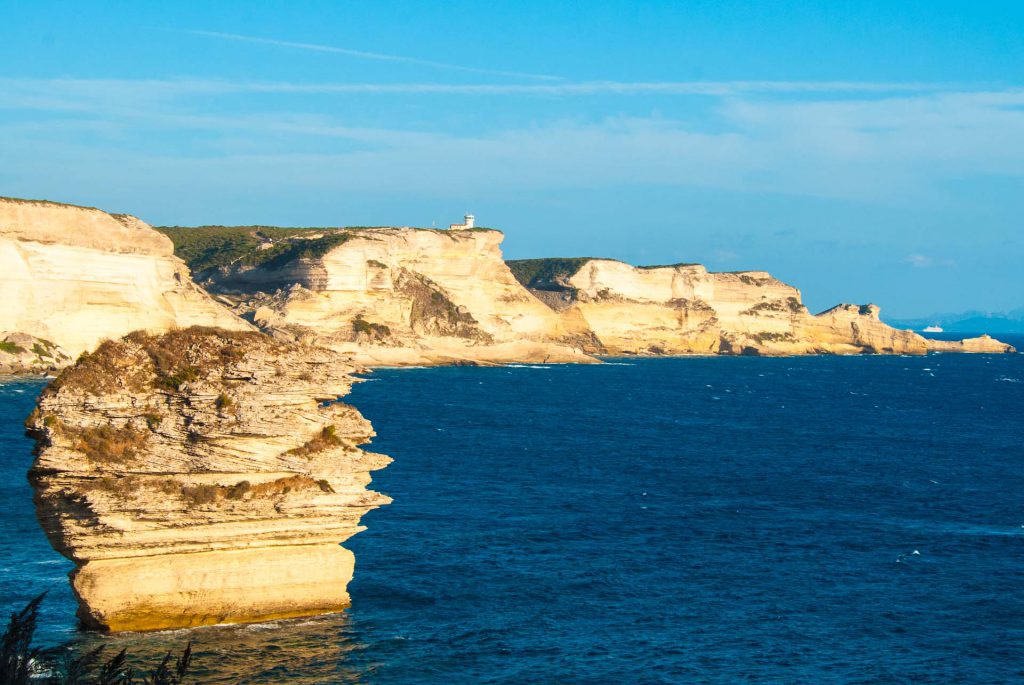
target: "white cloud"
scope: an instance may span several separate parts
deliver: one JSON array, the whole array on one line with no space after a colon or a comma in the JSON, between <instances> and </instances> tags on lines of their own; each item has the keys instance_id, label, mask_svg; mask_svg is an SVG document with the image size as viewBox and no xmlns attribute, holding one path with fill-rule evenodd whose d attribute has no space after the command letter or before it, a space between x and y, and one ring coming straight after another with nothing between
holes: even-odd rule
<instances>
[{"instance_id":1,"label":"white cloud","mask_svg":"<svg viewBox=\"0 0 1024 685\"><path fill-rule=\"evenodd\" d=\"M0 156L27 172L37 159L46 161L47 172L85 163L114 178L123 170L183 174L194 184L288 184L364 192L396 187L409 194L465 193L631 185L690 186L915 205L948 203L949 189L967 178L999 175L1024 180L1024 89L948 91L919 85L761 82L629 84L605 83L453 86L433 84L306 84L233 82L210 80L56 80L0 79L0 109L47 113L50 117L15 117L12 123L0 124ZM625 95L649 93L703 95L704 123L696 126L690 117L606 116L592 121L564 118L513 123L474 132L354 126L335 102L286 97L293 95L367 93L378 92L445 92L568 96L598 93ZM228 114L216 105L218 95L280 95L269 106L259 99ZM160 137L205 140L186 153L149 144Z\"/></svg>"}]
</instances>

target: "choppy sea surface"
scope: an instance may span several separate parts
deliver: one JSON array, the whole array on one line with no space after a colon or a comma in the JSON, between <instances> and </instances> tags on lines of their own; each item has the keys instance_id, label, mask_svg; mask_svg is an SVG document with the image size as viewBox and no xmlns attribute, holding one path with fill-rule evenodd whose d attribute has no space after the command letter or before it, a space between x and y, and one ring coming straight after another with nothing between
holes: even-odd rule
<instances>
[{"instance_id":1,"label":"choppy sea surface","mask_svg":"<svg viewBox=\"0 0 1024 685\"><path fill-rule=\"evenodd\" d=\"M7 614L46 589L40 636L46 644L78 649L99 643L128 648L145 662L194 641L198 683L1024 683L1024 355L936 355L924 357L709 358L618 360L604 365L378 370L348 398L372 421L379 435L372 447L396 459L373 483L396 501L363 519L369 529L348 542L358 558L350 611L335 617L101 638L77 632L66 576L72 565L52 550L37 525L25 472L32 458L21 425L43 384L25 381L0 384L0 608Z\"/></svg>"}]
</instances>

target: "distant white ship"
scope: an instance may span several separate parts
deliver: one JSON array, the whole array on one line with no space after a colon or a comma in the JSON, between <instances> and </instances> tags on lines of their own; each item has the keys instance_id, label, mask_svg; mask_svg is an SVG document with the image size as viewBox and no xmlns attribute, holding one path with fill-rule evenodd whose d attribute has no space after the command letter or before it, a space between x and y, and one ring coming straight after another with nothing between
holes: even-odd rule
<instances>
[{"instance_id":1,"label":"distant white ship","mask_svg":"<svg viewBox=\"0 0 1024 685\"><path fill-rule=\"evenodd\" d=\"M944 331L940 326L936 325L932 325L924 328L922 332L933 333L940 333Z\"/></svg>"}]
</instances>

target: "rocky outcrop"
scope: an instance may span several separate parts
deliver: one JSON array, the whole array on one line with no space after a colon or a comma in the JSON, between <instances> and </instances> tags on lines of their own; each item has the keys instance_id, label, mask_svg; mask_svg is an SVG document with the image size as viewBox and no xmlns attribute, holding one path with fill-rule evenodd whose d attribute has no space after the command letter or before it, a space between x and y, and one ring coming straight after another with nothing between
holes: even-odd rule
<instances>
[{"instance_id":1,"label":"rocky outcrop","mask_svg":"<svg viewBox=\"0 0 1024 685\"><path fill-rule=\"evenodd\" d=\"M0 375L19 375L26 374L41 375L57 371L70 363L71 357L61 348L50 341L22 333L0 333Z\"/></svg>"},{"instance_id":2,"label":"rocky outcrop","mask_svg":"<svg viewBox=\"0 0 1024 685\"><path fill-rule=\"evenodd\" d=\"M236 240L266 239L254 251L240 252L234 262L199 273L202 284L214 291L236 299L237 311L273 333L316 342L352 356L357 362L375 365L440 363L565 362L589 362L583 348L595 348L593 337L582 320L557 313L520 286L501 257L501 232L483 229L446 231L406 228L332 229L308 230L306 236L245 227ZM215 238L232 229L214 227L164 229L179 245L197 241L204 231Z\"/></svg>"},{"instance_id":3,"label":"rocky outcrop","mask_svg":"<svg viewBox=\"0 0 1024 685\"><path fill-rule=\"evenodd\" d=\"M242 331L250 327L214 301L192 282L187 266L173 255L173 244L166 237L132 216L110 214L96 209L49 202L0 198L0 331L23 334L50 342L71 357L95 348L103 339L119 337L133 330L161 331L192 325L210 325Z\"/></svg>"},{"instance_id":4,"label":"rocky outcrop","mask_svg":"<svg viewBox=\"0 0 1024 685\"><path fill-rule=\"evenodd\" d=\"M149 630L229 622L245 622L332 612L347 606L346 586L353 574L354 556L338 544L361 530L360 516L390 499L367 489L371 471L384 467L390 459L359 449L374 434L370 425L354 408L336 401L350 390L353 368L332 351L279 342L259 333L193 328L157 335L136 332L118 341L108 341L63 372L45 391L26 425L37 441L37 457L30 473L40 522L54 547L77 564L71 576L85 626L110 630Z\"/></svg>"},{"instance_id":5,"label":"rocky outcrop","mask_svg":"<svg viewBox=\"0 0 1024 685\"><path fill-rule=\"evenodd\" d=\"M987 335L983 335L978 337L965 339L958 341L949 341L930 339L926 339L928 350L936 352L962 352L985 353L1013 353L1017 351L1013 346L999 341Z\"/></svg>"},{"instance_id":6,"label":"rocky outcrop","mask_svg":"<svg viewBox=\"0 0 1024 685\"><path fill-rule=\"evenodd\" d=\"M613 355L752 354L760 355L885 353L920 354L939 348L915 333L892 328L880 320L878 306L843 304L813 316L802 303L800 291L761 271L714 273L700 265L686 264L638 268L615 260L583 258L510 261L513 273L533 293L563 315L581 319L597 340L599 350ZM947 351L1005 351L1013 349L995 341L988 344L965 342L961 345L945 347Z\"/></svg>"}]
</instances>

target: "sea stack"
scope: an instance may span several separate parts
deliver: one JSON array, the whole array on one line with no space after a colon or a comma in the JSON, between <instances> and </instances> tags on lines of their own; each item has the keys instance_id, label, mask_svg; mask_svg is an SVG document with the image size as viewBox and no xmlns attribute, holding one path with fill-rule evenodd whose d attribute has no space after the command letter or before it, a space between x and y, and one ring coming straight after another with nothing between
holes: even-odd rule
<instances>
[{"instance_id":1,"label":"sea stack","mask_svg":"<svg viewBox=\"0 0 1024 685\"><path fill-rule=\"evenodd\" d=\"M157 335L136 332L118 341L108 341L64 371L45 391L26 425L38 442L31 474L39 520L54 547L77 564L70 576L85 627L114 631L166 629L219 623L248 622L335 612L348 605L346 587L353 574L354 555L339 545L361 529L360 516L391 499L367 489L371 471L385 467L390 458L359 449L374 435L371 425L353 408L336 400L350 391L355 370L333 351L277 341L258 333L195 327Z\"/></svg>"}]
</instances>

